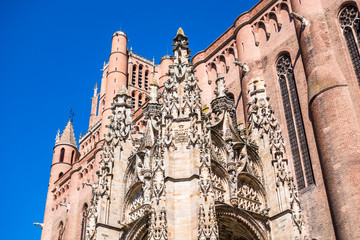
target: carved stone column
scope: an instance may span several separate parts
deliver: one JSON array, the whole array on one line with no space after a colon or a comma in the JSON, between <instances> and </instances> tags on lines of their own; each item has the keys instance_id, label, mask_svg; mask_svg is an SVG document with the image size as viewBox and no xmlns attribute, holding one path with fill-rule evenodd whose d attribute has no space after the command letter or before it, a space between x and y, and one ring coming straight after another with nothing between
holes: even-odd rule
<instances>
[{"instance_id":1,"label":"carved stone column","mask_svg":"<svg viewBox=\"0 0 360 240\"><path fill-rule=\"evenodd\" d=\"M131 123L131 108L130 97L124 84L115 97L112 106L112 114L109 118L111 123L107 126L109 130L105 137L105 141L103 147L103 152L99 164L99 170L97 171L98 179L98 183L93 186L93 198L89 210L87 230L87 239L95 239L99 240L108 238L115 239L120 238L122 233L122 226L119 221L119 216L121 216L121 209L120 207L123 202L123 181L127 160L129 158L132 147L132 143L130 139Z\"/></svg>"},{"instance_id":2,"label":"carved stone column","mask_svg":"<svg viewBox=\"0 0 360 240\"><path fill-rule=\"evenodd\" d=\"M278 232L273 234L276 239L291 239L296 237L302 239L304 234L303 223L303 218L301 211L300 202L298 198L298 193L292 175L288 166L288 161L286 157L284 140L282 136L280 125L274 115L274 111L269 102L269 98L266 94L266 87L264 80L256 79L249 83L248 91L251 100L248 105L249 123L253 138L260 143L263 142L259 147L259 155L263 160L265 171L265 176L268 181L266 187L268 190L268 194L269 205L272 206L268 211L272 219L270 223L276 225L283 221L288 231L285 233ZM288 222L283 220L288 218ZM272 168L272 172L268 171Z\"/></svg>"}]
</instances>

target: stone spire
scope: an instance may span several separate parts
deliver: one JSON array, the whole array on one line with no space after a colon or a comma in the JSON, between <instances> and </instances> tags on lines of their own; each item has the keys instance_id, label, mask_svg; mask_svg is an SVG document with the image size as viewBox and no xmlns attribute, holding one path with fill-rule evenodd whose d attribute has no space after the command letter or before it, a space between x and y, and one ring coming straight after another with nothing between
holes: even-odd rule
<instances>
[{"instance_id":1,"label":"stone spire","mask_svg":"<svg viewBox=\"0 0 360 240\"><path fill-rule=\"evenodd\" d=\"M56 143L60 140L60 129L58 129L55 140L55 144Z\"/></svg>"},{"instance_id":2,"label":"stone spire","mask_svg":"<svg viewBox=\"0 0 360 240\"><path fill-rule=\"evenodd\" d=\"M200 119L201 111L200 94L201 90L197 84L198 80L194 76L194 72L193 67L189 60L190 55L190 50L188 46L188 38L184 34L183 30L180 28L178 31L173 43L172 42L174 55L173 59L175 64L169 66L169 79L164 84L163 99L165 116L172 116L172 118L186 118L190 116L190 113L197 113L197 118Z\"/></svg>"},{"instance_id":3,"label":"stone spire","mask_svg":"<svg viewBox=\"0 0 360 240\"><path fill-rule=\"evenodd\" d=\"M61 135L60 139L56 142L56 145L61 144L68 144L72 145L76 147L77 143L76 142L75 136L72 123L71 120L69 120L62 134Z\"/></svg>"}]
</instances>

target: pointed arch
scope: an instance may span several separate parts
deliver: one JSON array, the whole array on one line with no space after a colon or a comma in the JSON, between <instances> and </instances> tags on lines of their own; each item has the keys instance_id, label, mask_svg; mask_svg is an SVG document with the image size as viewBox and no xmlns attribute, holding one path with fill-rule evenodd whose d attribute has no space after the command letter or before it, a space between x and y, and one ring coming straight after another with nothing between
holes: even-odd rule
<instances>
[{"instance_id":1,"label":"pointed arch","mask_svg":"<svg viewBox=\"0 0 360 240\"><path fill-rule=\"evenodd\" d=\"M339 16L339 20L346 43L351 59L358 82L360 86L360 56L359 52L360 40L360 24L359 13L358 9L354 4L344 6L340 12Z\"/></svg>"},{"instance_id":2,"label":"pointed arch","mask_svg":"<svg viewBox=\"0 0 360 240\"><path fill-rule=\"evenodd\" d=\"M284 24L289 23L293 20L292 19L290 15L290 11L288 6L285 2L281 3L279 7L280 17L280 22Z\"/></svg>"},{"instance_id":3,"label":"pointed arch","mask_svg":"<svg viewBox=\"0 0 360 240\"><path fill-rule=\"evenodd\" d=\"M63 162L64 161L65 149L63 148L61 148L59 162Z\"/></svg>"},{"instance_id":4,"label":"pointed arch","mask_svg":"<svg viewBox=\"0 0 360 240\"><path fill-rule=\"evenodd\" d=\"M84 240L86 239L86 229L88 213L88 206L86 202L83 206L81 214L82 219L81 224L81 238L79 239Z\"/></svg>"},{"instance_id":5,"label":"pointed arch","mask_svg":"<svg viewBox=\"0 0 360 240\"><path fill-rule=\"evenodd\" d=\"M133 65L132 72L132 85L135 86L136 82L136 70L137 66L135 65Z\"/></svg>"},{"instance_id":6,"label":"pointed arch","mask_svg":"<svg viewBox=\"0 0 360 240\"><path fill-rule=\"evenodd\" d=\"M269 22L270 28L271 29L270 32L278 32L280 31L280 27L278 22L276 14L274 12L270 12L268 18L269 18Z\"/></svg>"},{"instance_id":7,"label":"pointed arch","mask_svg":"<svg viewBox=\"0 0 360 240\"><path fill-rule=\"evenodd\" d=\"M132 108L135 109L135 91L132 91L131 98L132 96L131 104L132 102Z\"/></svg>"},{"instance_id":8,"label":"pointed arch","mask_svg":"<svg viewBox=\"0 0 360 240\"><path fill-rule=\"evenodd\" d=\"M145 215L139 219L133 224L124 238L121 239L125 240L147 240L148 238L148 234L149 224L148 226L149 218L149 214L147 214Z\"/></svg>"},{"instance_id":9,"label":"pointed arch","mask_svg":"<svg viewBox=\"0 0 360 240\"><path fill-rule=\"evenodd\" d=\"M260 21L258 24L257 31L259 42L262 43L266 42L268 39L268 35L266 27L264 22Z\"/></svg>"},{"instance_id":10,"label":"pointed arch","mask_svg":"<svg viewBox=\"0 0 360 240\"><path fill-rule=\"evenodd\" d=\"M148 86L149 76L149 72L147 69L145 72L145 80L144 84L145 90L148 90Z\"/></svg>"},{"instance_id":11,"label":"pointed arch","mask_svg":"<svg viewBox=\"0 0 360 240\"><path fill-rule=\"evenodd\" d=\"M264 186L260 182L260 181L250 174L245 172L238 174L238 194L239 199L238 208L243 209L250 212L259 213L263 210L268 208L267 207L266 192Z\"/></svg>"},{"instance_id":12,"label":"pointed arch","mask_svg":"<svg viewBox=\"0 0 360 240\"><path fill-rule=\"evenodd\" d=\"M71 164L73 164L74 157L75 151L73 149L71 156Z\"/></svg>"},{"instance_id":13,"label":"pointed arch","mask_svg":"<svg viewBox=\"0 0 360 240\"><path fill-rule=\"evenodd\" d=\"M219 58L219 62L218 67L219 65L218 70L219 68L218 72L222 74L224 77L227 72L226 71L226 61L224 56L222 55L220 55Z\"/></svg>"},{"instance_id":14,"label":"pointed arch","mask_svg":"<svg viewBox=\"0 0 360 240\"><path fill-rule=\"evenodd\" d=\"M256 240L265 240L269 239L268 233L265 229L265 220L255 220L255 218L243 210L223 204L218 204L216 207L216 212L217 218L219 225L219 240L226 240L230 239L241 240L251 239Z\"/></svg>"},{"instance_id":15,"label":"pointed arch","mask_svg":"<svg viewBox=\"0 0 360 240\"><path fill-rule=\"evenodd\" d=\"M143 102L142 98L142 94L139 94L138 99L138 108L140 108L141 107Z\"/></svg>"},{"instance_id":16,"label":"pointed arch","mask_svg":"<svg viewBox=\"0 0 360 240\"><path fill-rule=\"evenodd\" d=\"M215 81L217 77L217 68L215 62L213 62L209 64L208 67L208 77L210 81Z\"/></svg>"},{"instance_id":17,"label":"pointed arch","mask_svg":"<svg viewBox=\"0 0 360 240\"><path fill-rule=\"evenodd\" d=\"M235 56L235 52L233 48L231 46L229 49L228 47L226 60L227 66L233 67L231 66L234 66L234 62L236 57Z\"/></svg>"},{"instance_id":18,"label":"pointed arch","mask_svg":"<svg viewBox=\"0 0 360 240\"><path fill-rule=\"evenodd\" d=\"M123 215L122 219L123 218L126 223L132 223L142 216L144 213L144 193L142 188L142 184L141 182L137 182L132 185L126 194L124 200Z\"/></svg>"},{"instance_id":19,"label":"pointed arch","mask_svg":"<svg viewBox=\"0 0 360 240\"><path fill-rule=\"evenodd\" d=\"M142 75L143 67L142 65L139 65L138 78L138 87L141 88L142 88L142 79L143 73Z\"/></svg>"}]
</instances>

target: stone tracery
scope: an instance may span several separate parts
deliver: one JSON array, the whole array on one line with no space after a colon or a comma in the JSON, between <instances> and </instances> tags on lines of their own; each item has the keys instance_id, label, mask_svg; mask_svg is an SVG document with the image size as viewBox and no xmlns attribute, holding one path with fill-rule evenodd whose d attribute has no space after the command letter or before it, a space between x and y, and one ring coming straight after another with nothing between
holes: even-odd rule
<instances>
[{"instance_id":1,"label":"stone tracery","mask_svg":"<svg viewBox=\"0 0 360 240\"><path fill-rule=\"evenodd\" d=\"M220 74L216 80L215 99L211 102L212 112L207 113L208 108L201 106L200 90L188 59L190 55L187 38L180 29L174 40L174 65L170 66L169 79L165 82L163 92L159 93L159 87L155 81L150 84L150 100L144 108L145 124L145 132L136 139L136 148L127 160L127 166L124 179L124 200L123 217L118 221L121 225L130 227L127 231L134 235L137 230L143 239L160 240L168 239L168 215L166 177L170 153L177 151L184 145L187 151L193 151L199 156L198 165L198 191L199 203L197 217L198 224L197 239L210 240L224 239L228 231L232 231L238 239L250 237L257 239L268 239L269 234L267 225L269 209L264 181L265 177L261 158L258 154L259 148L253 139L253 129L261 139L269 139L269 150L273 158L277 187L282 188L288 193L294 224L301 230L302 220L300 204L296 188L288 172L284 158L284 144L280 129L266 98L256 97L265 93L265 89L258 87L249 92L253 100L249 105L249 124L245 129L234 125L234 100L228 97L224 78ZM97 184L93 186L93 199L90 207L87 231L87 239L95 239L99 205L100 200L109 202L113 168L115 154L114 149L130 139L131 118L130 103L131 98L124 89L115 99L109 132L106 136L98 174L99 179ZM231 229L232 221L217 212L218 206L225 206L233 211L231 218L243 218L251 231ZM146 236L143 234L145 223L148 227ZM137 226L138 230L132 229L131 226ZM218 223L224 217L224 223ZM144 225L138 225L139 221Z\"/></svg>"}]
</instances>

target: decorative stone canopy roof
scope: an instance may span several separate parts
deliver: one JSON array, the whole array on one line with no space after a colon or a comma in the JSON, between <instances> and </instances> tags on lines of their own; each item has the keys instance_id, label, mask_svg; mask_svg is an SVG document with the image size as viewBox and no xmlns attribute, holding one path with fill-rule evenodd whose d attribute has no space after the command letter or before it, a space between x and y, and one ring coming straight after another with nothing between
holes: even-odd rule
<instances>
[{"instance_id":1,"label":"decorative stone canopy roof","mask_svg":"<svg viewBox=\"0 0 360 240\"><path fill-rule=\"evenodd\" d=\"M59 140L57 141L55 145L64 144L68 144L72 145L76 147L77 144L76 141L73 126L71 120L69 120Z\"/></svg>"}]
</instances>

